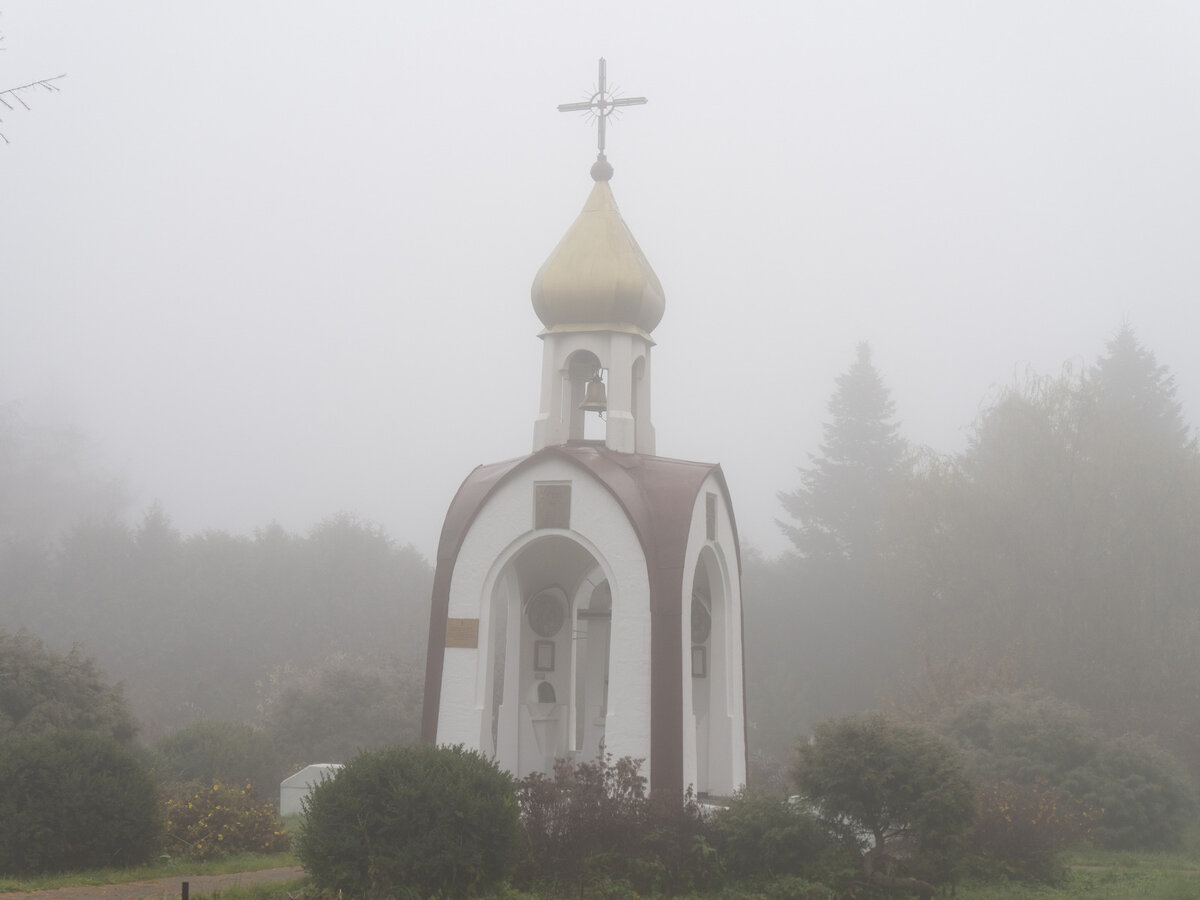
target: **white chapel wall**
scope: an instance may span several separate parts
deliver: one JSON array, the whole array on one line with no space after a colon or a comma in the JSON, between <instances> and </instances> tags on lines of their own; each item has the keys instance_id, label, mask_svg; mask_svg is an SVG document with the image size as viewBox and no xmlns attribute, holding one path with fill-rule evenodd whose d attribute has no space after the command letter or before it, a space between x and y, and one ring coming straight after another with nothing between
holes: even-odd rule
<instances>
[{"instance_id":1,"label":"white chapel wall","mask_svg":"<svg viewBox=\"0 0 1200 900\"><path fill-rule=\"evenodd\" d=\"M493 668L488 642L492 632L493 592L511 570L510 563L532 542L552 534L571 539L594 555L609 577L612 594L612 626L608 714L605 732L605 748L616 756L649 757L650 713L650 640L649 585L644 554L633 529L613 496L586 471L560 458L541 460L503 483L488 499L465 536L450 583L448 615L452 618L479 619L479 647L471 649L445 648L437 743L463 743L487 752L491 751L491 675ZM536 482L568 482L572 485L570 530L533 530L533 489ZM517 597L517 605L530 598Z\"/></svg>"}]
</instances>

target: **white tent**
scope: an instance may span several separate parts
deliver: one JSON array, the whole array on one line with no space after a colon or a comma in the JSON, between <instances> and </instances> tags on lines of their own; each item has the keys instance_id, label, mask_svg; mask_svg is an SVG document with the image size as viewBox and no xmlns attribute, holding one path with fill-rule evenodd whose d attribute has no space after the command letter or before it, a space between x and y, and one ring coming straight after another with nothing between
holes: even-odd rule
<instances>
[{"instance_id":1,"label":"white tent","mask_svg":"<svg viewBox=\"0 0 1200 900\"><path fill-rule=\"evenodd\" d=\"M341 764L310 764L281 782L280 789L279 812L282 817L302 813L301 801L308 797L314 787L326 778L333 778L342 766Z\"/></svg>"}]
</instances>

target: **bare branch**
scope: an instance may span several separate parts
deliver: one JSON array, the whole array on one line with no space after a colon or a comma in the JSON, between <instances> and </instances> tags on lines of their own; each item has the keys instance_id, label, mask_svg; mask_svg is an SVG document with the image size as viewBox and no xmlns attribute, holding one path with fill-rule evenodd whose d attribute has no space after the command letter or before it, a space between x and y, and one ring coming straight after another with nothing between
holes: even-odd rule
<instances>
[{"instance_id":1,"label":"bare branch","mask_svg":"<svg viewBox=\"0 0 1200 900\"><path fill-rule=\"evenodd\" d=\"M41 87L51 92L54 92L62 90L58 86L51 83L65 77L65 73L46 79L41 79L27 84L12 88L0 90L0 97L6 94L10 95L20 102L25 103L18 95L17 97L17 92L37 87Z\"/></svg>"},{"instance_id":2,"label":"bare branch","mask_svg":"<svg viewBox=\"0 0 1200 900\"><path fill-rule=\"evenodd\" d=\"M31 109L29 103L21 96L20 92L40 87L49 92L57 92L61 90L54 82L65 77L65 73L45 79L41 79L19 86L7 89L0 89L0 104L10 110L15 108L9 100L15 101L27 110ZM6 136L0 131L0 138L7 144L9 142Z\"/></svg>"}]
</instances>

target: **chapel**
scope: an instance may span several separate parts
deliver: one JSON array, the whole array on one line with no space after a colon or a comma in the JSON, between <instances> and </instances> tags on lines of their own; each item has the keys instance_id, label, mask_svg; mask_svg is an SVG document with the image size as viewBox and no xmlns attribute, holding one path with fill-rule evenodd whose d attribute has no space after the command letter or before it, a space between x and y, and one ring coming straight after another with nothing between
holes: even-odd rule
<instances>
[{"instance_id":1,"label":"chapel","mask_svg":"<svg viewBox=\"0 0 1200 900\"><path fill-rule=\"evenodd\" d=\"M432 600L422 725L423 741L475 747L518 777L552 770L556 760L591 761L601 754L641 759L652 793L694 791L700 796L730 794L745 782L746 767L740 550L729 492L720 465L657 457L651 414L651 335L666 311L663 288L617 208L610 185L613 173L604 148L604 122L615 107L645 100L617 100L606 92L602 59L599 89L587 104L569 104L559 109L591 109L599 122L599 156L591 168L592 188L581 212L533 279L532 306L543 327L540 402L530 455L478 467L465 478L451 503L440 535Z\"/></svg>"}]
</instances>

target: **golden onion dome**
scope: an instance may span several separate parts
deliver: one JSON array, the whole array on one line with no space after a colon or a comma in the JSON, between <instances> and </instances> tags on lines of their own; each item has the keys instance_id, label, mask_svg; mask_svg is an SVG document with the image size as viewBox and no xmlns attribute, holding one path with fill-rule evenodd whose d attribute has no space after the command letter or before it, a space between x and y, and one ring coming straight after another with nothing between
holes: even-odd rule
<instances>
[{"instance_id":1,"label":"golden onion dome","mask_svg":"<svg viewBox=\"0 0 1200 900\"><path fill-rule=\"evenodd\" d=\"M548 330L591 330L635 328L649 334L661 320L665 307L665 297L660 282L620 214L608 183L613 170L602 154L590 170L595 184L580 214L537 273L531 291L534 310Z\"/></svg>"}]
</instances>

